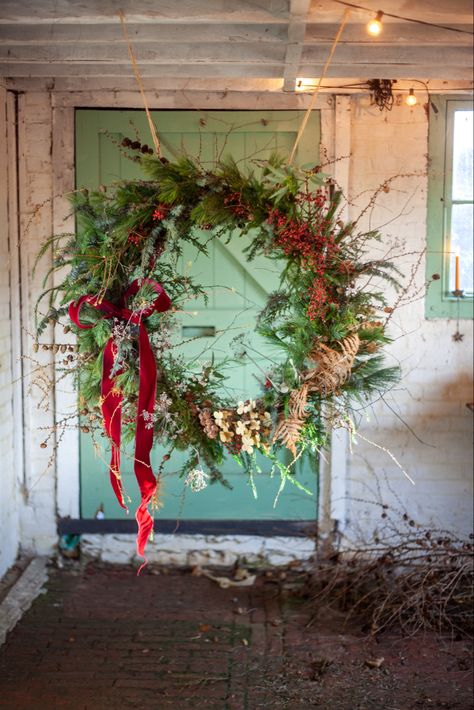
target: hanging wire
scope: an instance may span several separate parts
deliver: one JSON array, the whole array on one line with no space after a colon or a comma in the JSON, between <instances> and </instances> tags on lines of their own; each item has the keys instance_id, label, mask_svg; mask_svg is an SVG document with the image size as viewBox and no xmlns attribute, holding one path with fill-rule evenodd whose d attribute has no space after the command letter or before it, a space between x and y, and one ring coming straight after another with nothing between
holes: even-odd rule
<instances>
[{"instance_id":1,"label":"hanging wire","mask_svg":"<svg viewBox=\"0 0 474 710\"><path fill-rule=\"evenodd\" d=\"M309 106L305 114L299 130L289 158L289 166L292 163L298 146L307 124L310 115L314 107L322 82L324 79L333 57L334 53L342 35L345 26L349 17L350 9L346 8L341 22L336 35L332 44L330 52L325 64L317 85L314 92Z\"/></svg>"},{"instance_id":2,"label":"hanging wire","mask_svg":"<svg viewBox=\"0 0 474 710\"><path fill-rule=\"evenodd\" d=\"M390 111L392 109L394 102L394 97L392 89L394 83L396 83L396 80L384 79L372 79L367 81L367 85L369 89L372 102L376 104L382 112L384 110Z\"/></svg>"}]
</instances>

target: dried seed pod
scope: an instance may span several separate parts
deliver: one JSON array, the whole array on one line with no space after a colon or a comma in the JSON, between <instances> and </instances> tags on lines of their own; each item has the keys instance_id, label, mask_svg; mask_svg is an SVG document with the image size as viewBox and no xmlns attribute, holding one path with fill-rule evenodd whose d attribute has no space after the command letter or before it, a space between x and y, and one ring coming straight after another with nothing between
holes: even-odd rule
<instances>
[{"instance_id":1,"label":"dried seed pod","mask_svg":"<svg viewBox=\"0 0 474 710\"><path fill-rule=\"evenodd\" d=\"M34 353L38 352L39 348L39 344L36 342L35 342L32 347L32 349Z\"/></svg>"},{"instance_id":2,"label":"dried seed pod","mask_svg":"<svg viewBox=\"0 0 474 710\"><path fill-rule=\"evenodd\" d=\"M69 332L70 332L71 328L69 325L65 325L63 329L63 333L66 334Z\"/></svg>"},{"instance_id":3,"label":"dried seed pod","mask_svg":"<svg viewBox=\"0 0 474 710\"><path fill-rule=\"evenodd\" d=\"M60 349L61 353L65 353L67 350L67 345L63 344L60 347Z\"/></svg>"}]
</instances>

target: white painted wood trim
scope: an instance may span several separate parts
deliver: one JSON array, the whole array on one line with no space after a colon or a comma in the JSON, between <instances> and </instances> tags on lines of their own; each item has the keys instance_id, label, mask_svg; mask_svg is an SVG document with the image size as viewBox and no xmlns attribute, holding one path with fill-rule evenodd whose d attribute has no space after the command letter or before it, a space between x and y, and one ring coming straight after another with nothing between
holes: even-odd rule
<instances>
[{"instance_id":1,"label":"white painted wood trim","mask_svg":"<svg viewBox=\"0 0 474 710\"><path fill-rule=\"evenodd\" d=\"M74 232L75 224L69 203L65 196L75 189L74 125L74 108L53 107L53 149L52 153L53 173L53 233ZM73 416L68 421L67 428L59 427L56 458L57 484L57 512L60 517L79 517L80 506L79 421L78 416ZM77 412L77 394L72 376L64 378L61 371L61 363L63 356L60 352L56 355L55 366L55 421L58 426L64 416L70 416ZM74 343L74 338L63 333L60 327L56 327L55 341L61 343ZM54 286L62 280L62 272L54 272L53 278Z\"/></svg>"},{"instance_id":2,"label":"white painted wood trim","mask_svg":"<svg viewBox=\"0 0 474 710\"><path fill-rule=\"evenodd\" d=\"M10 293L11 313L17 315L11 319L11 337L13 396L13 437L15 469L19 490L23 492L25 483L24 454L23 386L22 341L22 321L19 229L18 206L18 182L17 159L18 154L16 101L14 95L10 93L7 97L8 183L8 203L10 254Z\"/></svg>"},{"instance_id":3,"label":"white painted wood trim","mask_svg":"<svg viewBox=\"0 0 474 710\"><path fill-rule=\"evenodd\" d=\"M84 92L61 92L52 94L53 108L53 233L58 234L65 231L74 231L74 218L68 215L70 211L69 205L63 196L75 188L74 123L74 108L143 108L143 103L138 91L96 93ZM56 467L57 473L57 512L60 517L80 517L80 474L78 417L70 419L68 428L57 445ZM60 421L63 416L77 409L77 395L74 390L72 381L58 381L61 357L56 357L55 422ZM321 109L321 137L329 136L329 143L333 144L333 98L327 95L318 98L316 109ZM150 94L150 108L181 108L186 111L195 109L186 92L174 93L172 107L166 97ZM232 97L232 106L224 106L235 110L264 108L261 104L256 104L254 96L248 94L234 95ZM286 95L285 108L298 109L305 108L311 97L298 95ZM222 94L215 93L207 95L210 110L222 108ZM269 96L265 107L269 110L281 110L280 101L275 107L275 97ZM58 330L55 336L58 342L74 342L69 335L65 336ZM59 282L60 272L54 274L54 283Z\"/></svg>"},{"instance_id":4,"label":"white painted wood trim","mask_svg":"<svg viewBox=\"0 0 474 710\"><path fill-rule=\"evenodd\" d=\"M257 92L247 91L196 91L192 89L193 81L189 89L185 86L178 86L183 82L176 81L177 89L173 91L169 90L159 91L146 90L147 100L151 109L214 110L303 110L309 106L311 99L310 95L302 93L279 93L262 90ZM143 99L136 90L114 90L100 91L99 86L97 91L86 90L56 91L52 93L53 106L99 108L143 109ZM328 96L319 96L314 109L327 108Z\"/></svg>"},{"instance_id":5,"label":"white painted wood trim","mask_svg":"<svg viewBox=\"0 0 474 710\"><path fill-rule=\"evenodd\" d=\"M350 181L351 125L351 96L335 96L334 131L334 148L337 161L334 167L334 176L337 183L345 195L346 202L341 214L342 219L346 221L349 219L349 207L348 202ZM330 453L331 469L331 481L330 490L331 502L330 509L332 518L335 522L339 533L343 531L347 524L347 462L348 440L347 429L334 429L331 433L331 449Z\"/></svg>"}]
</instances>

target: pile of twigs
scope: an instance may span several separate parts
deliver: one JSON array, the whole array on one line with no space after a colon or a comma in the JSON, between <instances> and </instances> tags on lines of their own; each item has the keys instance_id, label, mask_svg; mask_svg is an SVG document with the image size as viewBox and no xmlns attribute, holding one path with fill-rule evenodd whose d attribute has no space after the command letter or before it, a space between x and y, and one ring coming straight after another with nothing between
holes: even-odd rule
<instances>
[{"instance_id":1,"label":"pile of twigs","mask_svg":"<svg viewBox=\"0 0 474 710\"><path fill-rule=\"evenodd\" d=\"M382 505L382 529L377 532L369 544L354 544L330 551L319 559L310 579L309 592L315 610L314 619L318 617L318 610L328 606L344 611L347 621L356 622L372 634L396 627L408 635L424 630L467 636L474 635L474 554L473 535L465 541L447 531L419 526L406 514L397 514L386 505Z\"/></svg>"}]
</instances>

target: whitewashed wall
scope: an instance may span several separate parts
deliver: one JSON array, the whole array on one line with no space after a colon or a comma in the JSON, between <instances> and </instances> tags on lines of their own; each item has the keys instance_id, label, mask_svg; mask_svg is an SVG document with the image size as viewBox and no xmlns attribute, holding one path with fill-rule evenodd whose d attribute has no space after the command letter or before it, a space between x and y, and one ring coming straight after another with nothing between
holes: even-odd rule
<instances>
[{"instance_id":1,"label":"whitewashed wall","mask_svg":"<svg viewBox=\"0 0 474 710\"><path fill-rule=\"evenodd\" d=\"M1 457L0 480L0 578L14 561L18 550L19 540L19 510L18 471L14 457L13 378L13 356L12 323L10 306L11 302L12 255L10 225L15 222L15 215L11 214L12 204L9 198L9 184L12 188L15 183L11 170L12 164L10 160L14 147L9 122L7 99L7 94L0 82L0 263L2 267L0 271L0 447Z\"/></svg>"},{"instance_id":2,"label":"whitewashed wall","mask_svg":"<svg viewBox=\"0 0 474 710\"><path fill-rule=\"evenodd\" d=\"M466 534L472 527L472 477L471 440L472 414L465 406L471 395L472 323L463 320L464 342L452 343L451 336L456 324L445 320L425 321L422 299L401 310L393 317L392 334L397 340L391 347L393 359L401 362L405 374L402 383L388 398L389 403L415 433L416 437L385 404L378 402L361 423L361 434L388 448L417 483L411 486L387 454L361 441L347 456L347 480L331 494L327 470L323 484L322 514L328 518L343 515L342 525L351 533L359 529L368 536L379 521L380 510L355 499L376 499L377 480L381 483L384 502L391 504L399 497L417 523L431 522ZM373 226L401 215L384 229L386 245L400 237L413 253L424 249L426 233L426 188L427 121L422 107L397 106L388 114L368 107L364 98L335 102L321 97L323 141L330 155L337 152L337 134L350 137L351 158L343 172L350 196L354 198L353 216L380 182L398 173L420 172L419 176L395 180L372 215ZM57 222L51 201L58 185L69 184L63 170L71 176L72 107L95 104L126 107L140 106L138 95L131 92L95 95L28 91L20 97L19 147L20 151L20 187L23 347L25 356L36 357L31 349L32 311L47 261L32 281L31 272L34 256L43 238L51 233ZM53 424L52 415L41 409L38 391L30 391L28 376L25 381L25 501L20 501L22 546L42 554L53 550L56 543L55 527L57 480L55 464L50 465L51 448L40 448L47 428ZM275 550L283 552L282 562L292 555L307 556L312 552L312 543L301 543L293 553L289 543L275 545L258 539L189 539L158 536L151 550L151 558L180 562L229 561L239 554L276 561ZM83 540L88 550L109 560L123 561L134 556L134 538L93 537ZM205 104L211 108L271 108L273 98L206 95ZM71 478L59 476L60 512L77 509L77 478L71 469ZM0 435L5 443L5 461L10 456L11 424L2 412ZM162 95L155 107L189 108L188 100L181 106L177 96ZM4 530L11 506L0 503L0 532ZM416 278L420 285L425 279L423 262ZM41 351L37 357L48 365L50 353ZM0 356L8 346L8 339L0 337ZM8 286L5 291L1 274L1 299L8 298ZM345 112L335 121L335 105ZM409 257L404 266L408 270L417 256ZM277 108L284 108L280 94ZM326 530L331 521L324 520Z\"/></svg>"},{"instance_id":3,"label":"whitewashed wall","mask_svg":"<svg viewBox=\"0 0 474 710\"><path fill-rule=\"evenodd\" d=\"M462 534L472 533L473 500L472 413L465 404L472 401L472 321L461 320L462 342L453 342L452 335L457 329L455 321L424 319L424 298L419 299L395 312L389 332L395 340L389 350L394 363L401 363L403 380L386 398L388 405L378 401L361 424L361 434L389 449L416 483L413 487L387 454L361 440L349 460L348 499L380 500L399 509L404 507L415 523L432 525L455 530ZM351 129L350 193L356 204L350 209L353 216L367 201L368 194L384 181L398 174L423 173L419 176L402 177L391 182L388 194L383 192L370 219L372 227L388 222L402 212L401 216L383 228L384 240L382 250L395 241L403 243L399 250L414 253L397 261L408 278L417 257L426 247L427 152L428 124L424 109L420 104L411 110L403 103L382 114L362 100L353 102ZM349 500L348 523L352 535L359 528L367 535L381 523L381 510L377 506ZM425 261L423 257L411 293L423 287L425 276Z\"/></svg>"}]
</instances>

